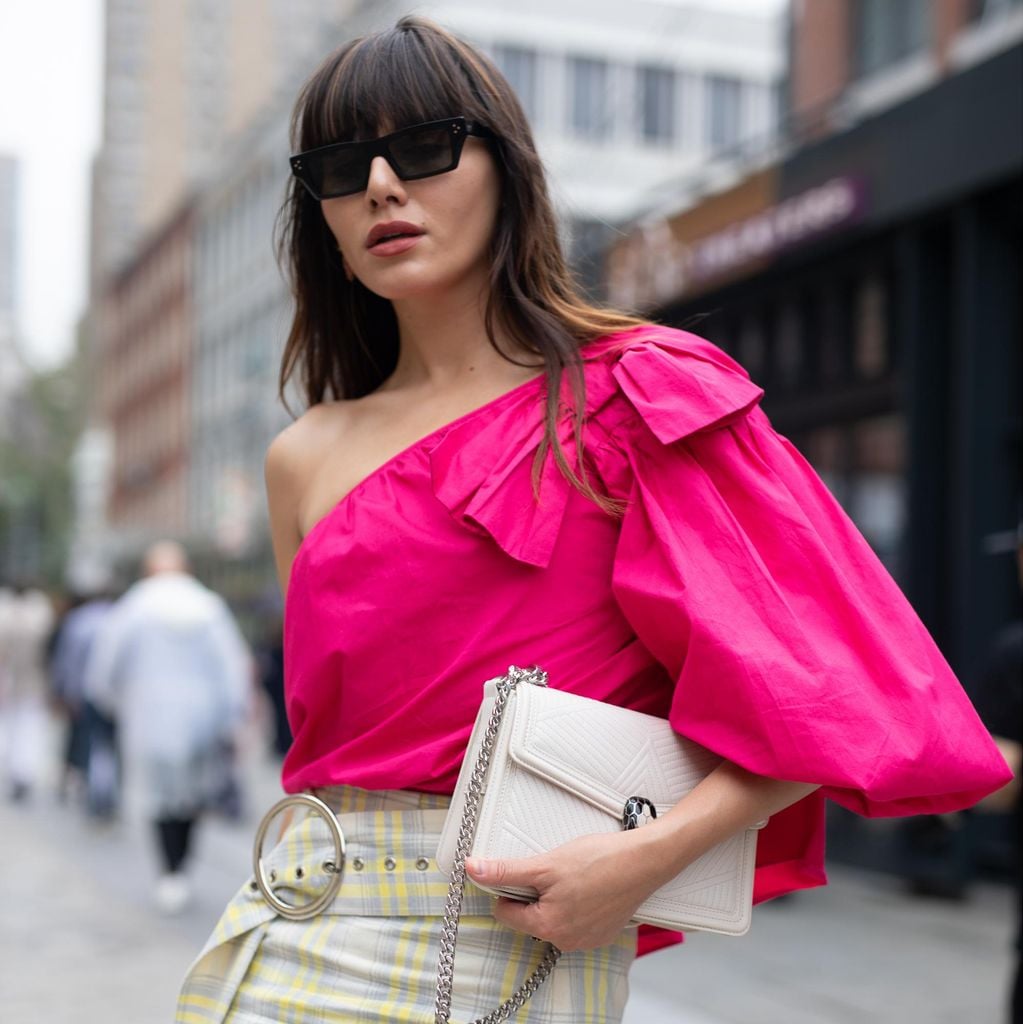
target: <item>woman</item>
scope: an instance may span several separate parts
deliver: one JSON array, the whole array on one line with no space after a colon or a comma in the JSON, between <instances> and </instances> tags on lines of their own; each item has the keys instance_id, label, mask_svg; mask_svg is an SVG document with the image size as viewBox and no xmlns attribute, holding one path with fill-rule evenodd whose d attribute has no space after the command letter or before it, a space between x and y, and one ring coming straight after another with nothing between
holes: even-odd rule
<instances>
[{"instance_id":1,"label":"woman","mask_svg":"<svg viewBox=\"0 0 1023 1024\"><path fill-rule=\"evenodd\" d=\"M823 795L870 815L946 810L970 803L1003 781L1006 772L956 681L894 584L798 454L772 430L757 406L761 393L733 361L700 338L590 307L576 295L565 268L540 165L521 108L498 71L472 48L419 18L404 18L394 29L347 44L313 73L295 108L288 247L297 306L282 369L282 387L300 368L309 410L274 441L265 462L273 538L286 605L285 648L289 714L295 738L282 772L285 790L317 792L336 810L350 845L338 896L307 922L281 919L250 881L235 899L185 982L179 1021L427 1020L430 1016L446 882L431 858L485 681L512 664L540 664L556 686L663 717L728 760L671 812L635 832L584 838L539 858L469 866L471 877L534 886L542 895L532 906L468 895L459 936L452 1017L462 1021L493 1010L537 960L539 937L570 951L516 1021L620 1021L638 937L627 921L646 896L710 846L763 818L756 899L823 883ZM291 828L267 862L284 899L308 903L331 872L329 839L316 820ZM643 952L679 938L650 930L639 938Z\"/></svg>"}]
</instances>

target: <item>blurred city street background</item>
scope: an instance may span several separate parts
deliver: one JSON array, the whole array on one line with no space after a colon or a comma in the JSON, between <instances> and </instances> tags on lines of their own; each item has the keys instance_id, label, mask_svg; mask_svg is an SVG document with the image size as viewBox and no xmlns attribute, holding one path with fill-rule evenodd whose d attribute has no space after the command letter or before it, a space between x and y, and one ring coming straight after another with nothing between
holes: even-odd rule
<instances>
[{"instance_id":1,"label":"blurred city street background","mask_svg":"<svg viewBox=\"0 0 1023 1024\"><path fill-rule=\"evenodd\" d=\"M0 1023L144 1024L169 1020L176 987L228 897L248 875L253 825L278 793L279 760L290 741L282 713L281 613L264 501L263 461L268 443L291 419L277 396L277 374L293 308L274 254L274 222L288 186L288 120L299 86L326 55L350 38L391 24L412 6L389 0L79 0L63 6L0 3ZM1018 696L1023 475L1023 0L455 0L414 6L486 50L510 80L532 123L575 276L591 297L703 335L735 357L765 389L764 410L812 463L899 584L994 731ZM1019 904L1015 886L1017 808L894 822L865 821L833 808L828 841L833 885L763 907L743 940L701 936L637 964L627 1024L1003 1024ZM216 810L201 821L166 819L159 848L172 864L194 843L188 870L161 870L139 778L119 773L118 706L84 699L86 655L111 602L141 577L144 551L165 537L187 552L195 577L224 600L204 607L233 674L217 699L234 732L215 753Z\"/></svg>"}]
</instances>

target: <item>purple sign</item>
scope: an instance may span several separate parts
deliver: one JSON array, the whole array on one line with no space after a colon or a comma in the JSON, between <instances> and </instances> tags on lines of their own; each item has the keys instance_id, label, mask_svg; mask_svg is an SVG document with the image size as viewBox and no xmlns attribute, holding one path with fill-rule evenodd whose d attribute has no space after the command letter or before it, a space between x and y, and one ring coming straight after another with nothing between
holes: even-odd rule
<instances>
[{"instance_id":1,"label":"purple sign","mask_svg":"<svg viewBox=\"0 0 1023 1024\"><path fill-rule=\"evenodd\" d=\"M696 282L730 272L745 264L773 256L791 247L811 241L859 218L865 210L865 188L861 180L849 177L838 177L811 189L691 244L687 266L689 281Z\"/></svg>"},{"instance_id":2,"label":"purple sign","mask_svg":"<svg viewBox=\"0 0 1023 1024\"><path fill-rule=\"evenodd\" d=\"M660 218L643 224L618 250L609 268L609 293L612 302L631 308L653 307L678 298L708 280L733 275L743 267L768 259L799 245L810 242L861 218L866 208L866 187L861 178L837 177L690 243L676 236L669 219Z\"/></svg>"}]
</instances>

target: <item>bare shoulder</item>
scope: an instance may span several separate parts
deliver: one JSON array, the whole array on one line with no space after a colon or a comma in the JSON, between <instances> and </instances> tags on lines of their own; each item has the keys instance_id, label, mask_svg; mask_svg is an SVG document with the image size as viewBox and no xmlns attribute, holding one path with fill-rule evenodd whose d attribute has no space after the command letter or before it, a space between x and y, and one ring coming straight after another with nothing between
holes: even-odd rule
<instances>
[{"instance_id":1,"label":"bare shoulder","mask_svg":"<svg viewBox=\"0 0 1023 1024\"><path fill-rule=\"evenodd\" d=\"M268 487L279 483L288 488L299 482L321 461L324 451L335 443L350 416L347 401L323 402L313 406L277 434L268 446L265 459L265 467Z\"/></svg>"},{"instance_id":2,"label":"bare shoulder","mask_svg":"<svg viewBox=\"0 0 1023 1024\"><path fill-rule=\"evenodd\" d=\"M328 402L315 405L278 433L269 444L265 455L264 470L272 541L282 590L286 589L292 561L302 541L302 509L319 468L329 451L335 448L338 437L344 433L348 412L346 402Z\"/></svg>"}]
</instances>

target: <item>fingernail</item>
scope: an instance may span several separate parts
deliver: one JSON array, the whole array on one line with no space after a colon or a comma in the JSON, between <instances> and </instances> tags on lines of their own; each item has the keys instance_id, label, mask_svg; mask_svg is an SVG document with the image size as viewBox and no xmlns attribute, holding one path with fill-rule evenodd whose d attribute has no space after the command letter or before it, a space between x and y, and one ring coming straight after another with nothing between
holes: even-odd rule
<instances>
[{"instance_id":1,"label":"fingernail","mask_svg":"<svg viewBox=\"0 0 1023 1024\"><path fill-rule=\"evenodd\" d=\"M483 878L485 874L485 861L472 858L466 861L466 869L477 878Z\"/></svg>"}]
</instances>

